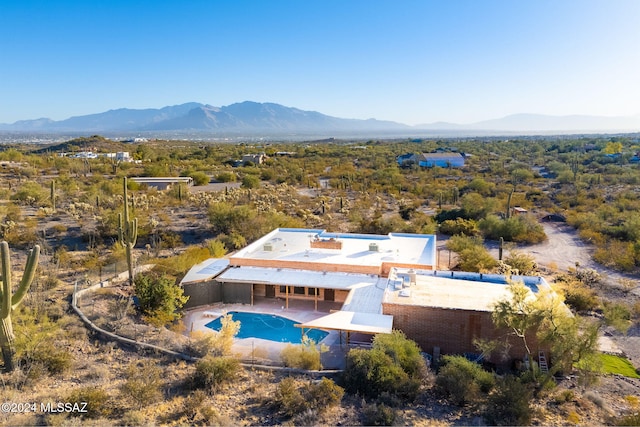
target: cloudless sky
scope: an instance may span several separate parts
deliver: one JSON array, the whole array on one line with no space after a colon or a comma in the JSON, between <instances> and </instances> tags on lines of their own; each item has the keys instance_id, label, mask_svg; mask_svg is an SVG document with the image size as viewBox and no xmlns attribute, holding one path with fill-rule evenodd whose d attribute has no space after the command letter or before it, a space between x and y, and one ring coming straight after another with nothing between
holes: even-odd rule
<instances>
[{"instance_id":1,"label":"cloudless sky","mask_svg":"<svg viewBox=\"0 0 640 427\"><path fill-rule=\"evenodd\" d=\"M298 0L54 0L5 0L0 3L0 123L45 117L57 120L119 108L159 108L193 101L219 106L245 101L270 102L345 118L374 118L416 124L443 121L467 123L518 113L620 115L640 115L640 0Z\"/></svg>"}]
</instances>

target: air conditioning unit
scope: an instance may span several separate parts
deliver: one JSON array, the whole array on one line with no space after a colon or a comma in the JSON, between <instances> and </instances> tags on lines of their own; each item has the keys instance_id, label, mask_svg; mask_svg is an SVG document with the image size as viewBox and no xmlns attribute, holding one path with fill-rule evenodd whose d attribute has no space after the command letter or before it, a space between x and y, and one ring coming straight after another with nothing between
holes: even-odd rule
<instances>
[{"instance_id":1,"label":"air conditioning unit","mask_svg":"<svg viewBox=\"0 0 640 427\"><path fill-rule=\"evenodd\" d=\"M269 242L266 242L263 247L264 251L273 251L273 244Z\"/></svg>"},{"instance_id":2,"label":"air conditioning unit","mask_svg":"<svg viewBox=\"0 0 640 427\"><path fill-rule=\"evenodd\" d=\"M370 243L369 246L369 251L375 252L379 252L379 247L377 243Z\"/></svg>"}]
</instances>

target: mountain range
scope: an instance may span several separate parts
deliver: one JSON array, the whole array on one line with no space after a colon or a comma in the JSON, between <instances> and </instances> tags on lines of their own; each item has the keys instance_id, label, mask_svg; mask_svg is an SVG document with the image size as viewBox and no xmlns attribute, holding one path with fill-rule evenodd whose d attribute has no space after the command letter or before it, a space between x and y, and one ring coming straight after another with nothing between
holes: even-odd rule
<instances>
[{"instance_id":1,"label":"mountain range","mask_svg":"<svg viewBox=\"0 0 640 427\"><path fill-rule=\"evenodd\" d=\"M398 134L437 133L449 134L498 133L551 133L640 132L640 115L623 117L588 116L584 115L554 116L531 114L515 114L498 119L466 124L460 124L441 122L411 126L397 122L372 119L366 120L337 118L312 111L307 111L272 103L261 103L247 101L220 107L193 102L157 109L135 109L121 108L100 113L73 117L58 121L45 118L18 121L12 124L0 124L0 131L17 132L151 132L241 133L258 134L262 132L287 134L308 133L331 135L336 133L393 132Z\"/></svg>"}]
</instances>

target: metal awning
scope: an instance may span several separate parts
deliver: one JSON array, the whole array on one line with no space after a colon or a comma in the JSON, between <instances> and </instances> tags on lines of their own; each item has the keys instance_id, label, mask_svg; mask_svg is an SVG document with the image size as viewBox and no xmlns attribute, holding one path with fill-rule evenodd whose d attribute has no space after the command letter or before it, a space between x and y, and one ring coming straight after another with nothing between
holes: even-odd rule
<instances>
[{"instance_id":1,"label":"metal awning","mask_svg":"<svg viewBox=\"0 0 640 427\"><path fill-rule=\"evenodd\" d=\"M306 323L294 325L304 329L324 329L363 333L367 334L392 333L393 320L393 316L380 314L345 311L338 311Z\"/></svg>"}]
</instances>

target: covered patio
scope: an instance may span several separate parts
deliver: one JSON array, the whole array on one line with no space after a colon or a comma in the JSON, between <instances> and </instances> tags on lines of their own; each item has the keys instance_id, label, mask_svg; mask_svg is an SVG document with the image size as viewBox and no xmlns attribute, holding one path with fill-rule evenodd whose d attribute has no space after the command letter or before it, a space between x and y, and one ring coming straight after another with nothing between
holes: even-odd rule
<instances>
[{"instance_id":1,"label":"covered patio","mask_svg":"<svg viewBox=\"0 0 640 427\"><path fill-rule=\"evenodd\" d=\"M361 334L373 336L380 333L391 334L393 327L393 316L373 313L366 313L346 311L337 311L327 315L295 326L301 328L303 334L305 329L312 329L335 330L340 332L340 345L342 345L342 333L346 331L346 345L359 344L365 344L360 341L355 342L351 340L351 334Z\"/></svg>"}]
</instances>

